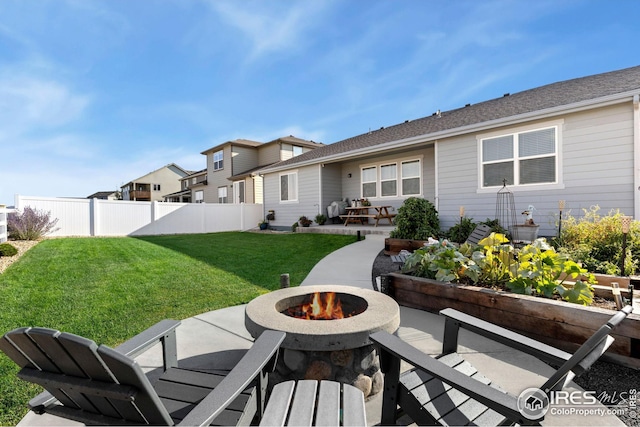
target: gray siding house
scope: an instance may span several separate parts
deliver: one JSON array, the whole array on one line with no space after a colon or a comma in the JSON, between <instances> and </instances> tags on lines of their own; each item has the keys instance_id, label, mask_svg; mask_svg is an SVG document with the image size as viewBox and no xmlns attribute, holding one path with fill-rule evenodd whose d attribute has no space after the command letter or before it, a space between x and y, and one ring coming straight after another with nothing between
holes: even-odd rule
<instances>
[{"instance_id":1,"label":"gray siding house","mask_svg":"<svg viewBox=\"0 0 640 427\"><path fill-rule=\"evenodd\" d=\"M496 200L505 180L514 198L517 223L525 219L519 213L534 205L533 219L540 227L540 235L551 236L556 234L560 199L565 201L565 211L574 216L582 216L582 210L598 204L604 215L614 208L638 218L640 209L640 66L621 70L559 82L453 110L434 113L430 116L355 136L311 151L260 170L264 178L264 210L274 210L277 215L271 226L289 228L302 214L312 218L319 213L326 213L326 207L334 200L367 198L375 205L390 205L397 209L409 196L423 197L434 203L439 213L443 230L459 221L460 207L464 207L465 215L478 221L496 217Z\"/></svg>"},{"instance_id":2,"label":"gray siding house","mask_svg":"<svg viewBox=\"0 0 640 427\"><path fill-rule=\"evenodd\" d=\"M205 203L263 203L263 183L262 176L257 172L260 168L301 155L311 150L324 146L324 144L305 140L291 136L285 136L266 143L242 139L229 141L213 147L201 153L207 157L207 186L201 189Z\"/></svg>"}]
</instances>

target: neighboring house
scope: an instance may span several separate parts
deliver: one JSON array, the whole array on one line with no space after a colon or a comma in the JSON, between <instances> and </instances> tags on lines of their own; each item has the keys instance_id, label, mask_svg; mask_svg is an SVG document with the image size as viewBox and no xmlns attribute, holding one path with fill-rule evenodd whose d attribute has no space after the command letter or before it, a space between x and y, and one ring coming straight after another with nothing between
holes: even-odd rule
<instances>
[{"instance_id":1,"label":"neighboring house","mask_svg":"<svg viewBox=\"0 0 640 427\"><path fill-rule=\"evenodd\" d=\"M207 179L208 185L202 189L205 203L263 203L262 177L257 171L263 167L282 161L287 160L324 146L324 144L289 136L276 139L266 143L242 139L225 142L201 153L207 157Z\"/></svg>"},{"instance_id":2,"label":"neighboring house","mask_svg":"<svg viewBox=\"0 0 640 427\"><path fill-rule=\"evenodd\" d=\"M164 196L164 200L168 202L199 203L204 203L204 186L208 185L207 174L207 168L193 173L192 173L180 179L181 183L181 190Z\"/></svg>"},{"instance_id":3,"label":"neighboring house","mask_svg":"<svg viewBox=\"0 0 640 427\"><path fill-rule=\"evenodd\" d=\"M640 211L640 66L617 71L559 82L495 99L391 126L333 143L263 169L265 209L276 211L276 219L270 226L288 228L302 215L313 217L335 200L367 198L375 205L390 205L396 208L409 196L423 197L434 203L439 213L442 228L446 229L458 222L460 209L464 207L465 215L478 221L496 217L497 194L505 179L515 202L514 216L518 224L525 219L519 214L532 204L535 208L533 219L540 227L540 235L556 235L560 199L565 201L565 210L577 217L593 205L599 205L603 214L618 208L625 214L637 217Z\"/></svg>"},{"instance_id":4,"label":"neighboring house","mask_svg":"<svg viewBox=\"0 0 640 427\"><path fill-rule=\"evenodd\" d=\"M92 199L94 198L104 200L118 200L119 196L118 191L100 191L88 196L87 197L87 198Z\"/></svg>"},{"instance_id":5,"label":"neighboring house","mask_svg":"<svg viewBox=\"0 0 640 427\"><path fill-rule=\"evenodd\" d=\"M123 200L138 201L163 201L163 195L177 192L181 190L181 184L180 179L192 173L184 169L173 163L165 166L129 182L121 187Z\"/></svg>"}]
</instances>

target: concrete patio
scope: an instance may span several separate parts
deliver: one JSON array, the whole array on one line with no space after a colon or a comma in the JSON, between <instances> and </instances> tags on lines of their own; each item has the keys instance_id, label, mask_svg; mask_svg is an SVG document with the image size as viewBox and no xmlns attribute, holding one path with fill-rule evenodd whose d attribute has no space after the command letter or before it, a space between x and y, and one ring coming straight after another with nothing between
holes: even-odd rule
<instances>
[{"instance_id":1,"label":"concrete patio","mask_svg":"<svg viewBox=\"0 0 640 427\"><path fill-rule=\"evenodd\" d=\"M177 330L178 356L180 365L202 369L231 368L251 344L253 339L244 326L244 305L204 313L184 320ZM468 333L461 331L460 341L465 357L481 371L508 392L517 396L527 388L540 386L553 371L549 366L528 355ZM367 234L365 239L345 247L327 256L317 264L301 285L332 284L345 285L371 289L372 285L370 277L374 258L384 248L384 234ZM400 337L423 351L434 356L440 353L443 322L441 316L401 306L401 325L398 331ZM549 411L542 425L575 426L625 425L616 416L604 416L554 415ZM40 416L30 412L18 425L74 425L73 422L48 415ZM382 392L366 401L368 425L379 424ZM161 357L158 346L138 358L138 362L147 370L152 371L160 365ZM340 228L356 230L356 226ZM581 390L577 385L572 389Z\"/></svg>"}]
</instances>

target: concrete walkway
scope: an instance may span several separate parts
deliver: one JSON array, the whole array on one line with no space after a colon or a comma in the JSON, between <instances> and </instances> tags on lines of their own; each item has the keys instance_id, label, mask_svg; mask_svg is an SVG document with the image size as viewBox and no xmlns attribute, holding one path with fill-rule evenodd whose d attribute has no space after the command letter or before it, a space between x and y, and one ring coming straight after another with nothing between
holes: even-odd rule
<instances>
[{"instance_id":1,"label":"concrete walkway","mask_svg":"<svg viewBox=\"0 0 640 427\"><path fill-rule=\"evenodd\" d=\"M236 306L201 314L184 320L177 330L178 356L181 366L203 369L231 368L251 345L253 339L244 326L244 306ZM466 332L460 331L460 351L480 371L508 392L516 396L527 388L540 386L553 371L549 366L528 355ZM374 259L384 246L384 236L367 235L365 239L338 250L321 260L311 271L301 285L332 284L348 285L371 289L371 270ZM424 352L435 356L441 352L443 321L438 315L401 306L401 325L398 331L400 337ZM549 412L542 425L575 426L595 426L624 425L616 416L602 416L554 415ZM31 411L18 425L79 425L70 421L47 415L36 415ZM154 372L162 361L159 345L136 359L146 371ZM379 424L382 392L367 401L367 417L369 425ZM568 391L581 390L577 385Z\"/></svg>"}]
</instances>

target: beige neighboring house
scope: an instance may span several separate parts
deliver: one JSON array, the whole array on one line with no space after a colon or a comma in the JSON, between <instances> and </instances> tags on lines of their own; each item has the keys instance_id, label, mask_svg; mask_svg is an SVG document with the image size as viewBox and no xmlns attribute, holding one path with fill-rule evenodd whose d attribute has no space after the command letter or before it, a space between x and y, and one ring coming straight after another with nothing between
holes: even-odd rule
<instances>
[{"instance_id":1,"label":"beige neighboring house","mask_svg":"<svg viewBox=\"0 0 640 427\"><path fill-rule=\"evenodd\" d=\"M165 195L163 199L167 202L196 203L204 203L204 187L208 185L207 176L207 169L203 169L192 173L180 179L181 185L181 190L177 192Z\"/></svg>"},{"instance_id":2,"label":"beige neighboring house","mask_svg":"<svg viewBox=\"0 0 640 427\"><path fill-rule=\"evenodd\" d=\"M164 195L177 192L181 190L181 179L190 174L191 172L184 169L174 163L171 163L127 183L121 187L122 193L122 200L137 201L164 201Z\"/></svg>"},{"instance_id":3,"label":"beige neighboring house","mask_svg":"<svg viewBox=\"0 0 640 427\"><path fill-rule=\"evenodd\" d=\"M262 176L258 173L261 168L283 161L324 146L324 144L297 138L293 136L286 136L264 143L243 139L228 141L202 152L207 157L206 184L196 191L202 191L204 202L209 203L263 203Z\"/></svg>"}]
</instances>

